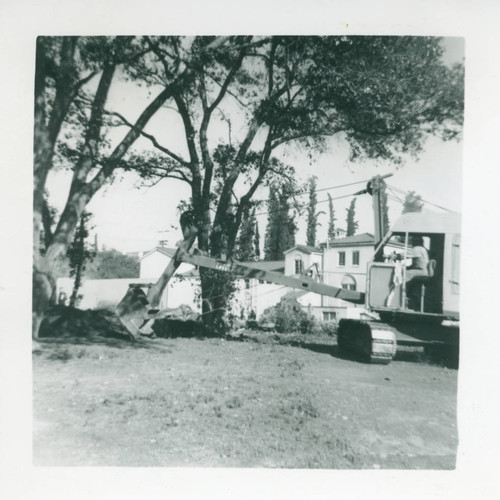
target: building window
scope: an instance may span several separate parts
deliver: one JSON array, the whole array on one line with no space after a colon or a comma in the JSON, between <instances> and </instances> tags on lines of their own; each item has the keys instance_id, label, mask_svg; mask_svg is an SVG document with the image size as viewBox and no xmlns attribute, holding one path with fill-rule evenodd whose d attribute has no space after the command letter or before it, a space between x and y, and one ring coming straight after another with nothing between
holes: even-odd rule
<instances>
[{"instance_id":1,"label":"building window","mask_svg":"<svg viewBox=\"0 0 500 500\"><path fill-rule=\"evenodd\" d=\"M356 283L355 279L351 276L349 275L345 275L347 276L344 276L341 282L341 287L346 290L351 290L355 291L356 289Z\"/></svg>"},{"instance_id":2,"label":"building window","mask_svg":"<svg viewBox=\"0 0 500 500\"><path fill-rule=\"evenodd\" d=\"M352 265L355 266L359 266L359 262L360 256L359 251L353 251L352 254Z\"/></svg>"},{"instance_id":3,"label":"building window","mask_svg":"<svg viewBox=\"0 0 500 500\"><path fill-rule=\"evenodd\" d=\"M340 251L339 253L338 251L338 265L341 266L345 266L345 253L344 251Z\"/></svg>"},{"instance_id":4,"label":"building window","mask_svg":"<svg viewBox=\"0 0 500 500\"><path fill-rule=\"evenodd\" d=\"M329 322L337 320L336 319L336 312L323 312L323 321Z\"/></svg>"},{"instance_id":5,"label":"building window","mask_svg":"<svg viewBox=\"0 0 500 500\"><path fill-rule=\"evenodd\" d=\"M301 258L296 258L295 261L295 274L302 274L304 269L304 267L303 262Z\"/></svg>"}]
</instances>

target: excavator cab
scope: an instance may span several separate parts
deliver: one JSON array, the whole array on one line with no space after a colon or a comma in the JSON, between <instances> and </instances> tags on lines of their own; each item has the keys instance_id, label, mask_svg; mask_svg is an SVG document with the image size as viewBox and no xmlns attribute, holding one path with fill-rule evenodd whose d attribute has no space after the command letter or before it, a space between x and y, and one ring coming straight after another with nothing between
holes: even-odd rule
<instances>
[{"instance_id":1,"label":"excavator cab","mask_svg":"<svg viewBox=\"0 0 500 500\"><path fill-rule=\"evenodd\" d=\"M456 214L431 214L409 213L402 216L381 243L381 247L375 254L379 257L368 265L366 306L383 318L409 316L425 316L438 319L458 319L460 226L460 216ZM411 241L418 241L420 251L426 253L425 265L415 269L413 262L415 255Z\"/></svg>"}]
</instances>

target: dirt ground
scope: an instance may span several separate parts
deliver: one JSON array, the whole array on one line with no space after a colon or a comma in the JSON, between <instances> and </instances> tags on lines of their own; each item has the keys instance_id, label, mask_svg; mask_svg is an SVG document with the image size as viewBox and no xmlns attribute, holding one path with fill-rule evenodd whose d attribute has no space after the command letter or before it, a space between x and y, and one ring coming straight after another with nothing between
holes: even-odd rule
<instances>
[{"instance_id":1,"label":"dirt ground","mask_svg":"<svg viewBox=\"0 0 500 500\"><path fill-rule=\"evenodd\" d=\"M456 411L457 371L428 362L417 352L400 352L390 365L372 365L345 358L338 353L334 340L287 345L271 333L234 340L182 338L145 339L135 343L117 338L45 338L33 344L33 453L35 465L82 466L168 466L358 469L454 469L458 440Z\"/></svg>"}]
</instances>

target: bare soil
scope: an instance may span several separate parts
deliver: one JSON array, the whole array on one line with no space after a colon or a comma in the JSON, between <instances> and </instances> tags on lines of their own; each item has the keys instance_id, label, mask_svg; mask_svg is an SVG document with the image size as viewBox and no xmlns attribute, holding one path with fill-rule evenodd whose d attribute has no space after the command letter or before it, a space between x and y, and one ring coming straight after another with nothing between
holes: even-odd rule
<instances>
[{"instance_id":1,"label":"bare soil","mask_svg":"<svg viewBox=\"0 0 500 500\"><path fill-rule=\"evenodd\" d=\"M392 363L386 366L365 364L339 355L333 338L313 339L266 333L241 335L233 339L161 338L131 342L125 339L94 335L86 336L72 335L41 338L33 347L34 464L45 466L181 466L353 469L454 469L458 442L456 410L457 371L428 362L418 350L401 351Z\"/></svg>"}]
</instances>

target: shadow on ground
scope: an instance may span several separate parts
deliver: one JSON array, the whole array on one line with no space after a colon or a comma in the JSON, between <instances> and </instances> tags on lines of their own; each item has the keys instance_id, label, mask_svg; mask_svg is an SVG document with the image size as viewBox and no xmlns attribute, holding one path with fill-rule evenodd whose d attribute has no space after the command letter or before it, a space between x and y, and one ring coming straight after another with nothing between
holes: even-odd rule
<instances>
[{"instance_id":1,"label":"shadow on ground","mask_svg":"<svg viewBox=\"0 0 500 500\"><path fill-rule=\"evenodd\" d=\"M108 310L83 310L62 306L56 306L48 310L40 328L39 341L45 344L60 345L101 345L123 349L161 349L160 344L153 339L142 337L134 341L116 315ZM153 328L155 336L168 339L181 338L193 338L201 340L208 338L221 337L231 341L252 342L263 344L286 345L309 350L316 353L325 354L340 359L365 363L361 358L340 351L334 337L312 339L293 334L279 334L272 332L242 331L226 335L220 334L210 334L199 321L184 321L173 319L165 319L156 322ZM399 346L393 361L434 364L453 367L446 353L440 352L429 353L420 348Z\"/></svg>"},{"instance_id":2,"label":"shadow on ground","mask_svg":"<svg viewBox=\"0 0 500 500\"><path fill-rule=\"evenodd\" d=\"M201 339L215 337L207 333L200 322L163 319L156 321L153 328L154 332L151 336L141 336L134 340L114 312L105 309L95 310L82 310L72 307L58 305L51 308L46 312L45 317L40 327L38 342L45 345L102 345L110 347L126 349L156 349L161 348L159 343L153 340L158 337L171 339L176 338L192 338Z\"/></svg>"},{"instance_id":3,"label":"shadow on ground","mask_svg":"<svg viewBox=\"0 0 500 500\"><path fill-rule=\"evenodd\" d=\"M63 345L104 345L117 348L151 348L151 343L146 339L131 340L127 331L113 312L106 310L81 310L76 308L63 306L54 306L47 311L40 327L38 341L44 344Z\"/></svg>"},{"instance_id":4,"label":"shadow on ground","mask_svg":"<svg viewBox=\"0 0 500 500\"><path fill-rule=\"evenodd\" d=\"M335 339L333 338L324 341L318 340L316 341L304 340L295 335L270 333L266 334L258 334L246 333L238 336L228 337L228 340L241 341L250 341L260 343L269 343L279 345L287 345L311 351L317 353L329 355L338 359L347 360L366 364L366 361L354 354L343 352L339 349ZM392 361L408 362L413 363L435 364L452 368L457 368L447 351L438 351L433 352L425 351L423 347L416 347L398 346L397 352Z\"/></svg>"}]
</instances>

